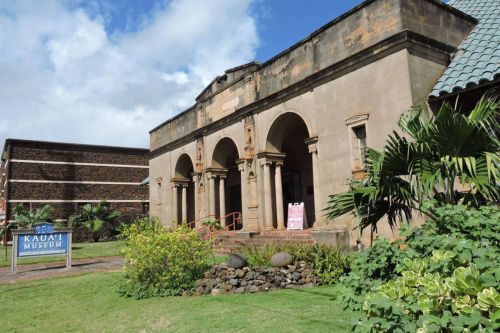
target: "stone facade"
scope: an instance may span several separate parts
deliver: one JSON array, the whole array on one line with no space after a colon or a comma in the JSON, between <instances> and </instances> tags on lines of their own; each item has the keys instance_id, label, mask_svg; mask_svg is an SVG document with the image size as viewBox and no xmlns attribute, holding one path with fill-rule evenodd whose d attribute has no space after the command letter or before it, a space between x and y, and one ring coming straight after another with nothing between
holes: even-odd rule
<instances>
[{"instance_id":1,"label":"stone facade","mask_svg":"<svg viewBox=\"0 0 500 333\"><path fill-rule=\"evenodd\" d=\"M367 1L321 28L306 38L263 64L252 63L228 70L224 75L216 78L197 98L194 106L150 131L150 189L151 215L159 216L165 225L172 225L184 220L192 222L211 215L218 217L236 211L242 212L242 230L249 231L286 228L288 202L304 202L308 227L324 232L331 230L332 234L348 231L352 245L358 237L353 228L357 223L348 217L326 222L323 212L329 195L346 190L346 180L352 176L363 177L359 156L366 145L380 149L388 134L394 130L399 116L414 105L424 105L430 90L449 62L450 55L476 23L474 19L438 1L428 0L373 0ZM393 237L388 228L380 228L382 236Z\"/></svg>"},{"instance_id":2,"label":"stone facade","mask_svg":"<svg viewBox=\"0 0 500 333\"><path fill-rule=\"evenodd\" d=\"M119 210L125 218L132 218L139 215L147 214L149 205L148 200L148 188L139 185L148 175L147 149L142 149L75 144L8 139L5 143L2 158L2 205L7 214L7 220L14 221L12 209L18 202L29 208L34 209L49 204L55 209L55 218L59 220L66 220L69 216L78 212L80 206L86 203L96 203L105 199L109 202L111 209Z\"/></svg>"}]
</instances>

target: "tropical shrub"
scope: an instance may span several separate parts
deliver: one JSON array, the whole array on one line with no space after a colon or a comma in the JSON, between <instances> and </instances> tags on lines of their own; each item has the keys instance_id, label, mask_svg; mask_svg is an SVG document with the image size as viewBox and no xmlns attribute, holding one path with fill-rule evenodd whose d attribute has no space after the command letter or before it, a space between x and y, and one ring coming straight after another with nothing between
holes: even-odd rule
<instances>
[{"instance_id":1,"label":"tropical shrub","mask_svg":"<svg viewBox=\"0 0 500 333\"><path fill-rule=\"evenodd\" d=\"M439 273L428 273L429 260L414 261L406 257L404 262L406 267L401 273L402 276L385 283L366 295L362 309L366 317L356 323L355 332L477 332L493 332L500 328L499 323L495 323L495 318L500 310L500 295L495 287L487 287L488 283L486 275L479 272L474 264L464 267L457 267L451 276L443 275ZM430 260L438 261L443 258L442 253L435 256Z\"/></svg>"},{"instance_id":2,"label":"tropical shrub","mask_svg":"<svg viewBox=\"0 0 500 333\"><path fill-rule=\"evenodd\" d=\"M87 237L92 241L96 242L104 238L116 235L119 231L117 230L119 226L118 219L121 214L117 211L109 209L108 203L104 200L95 205L89 204L82 205L80 214L72 217L69 222L69 225L83 228L86 232Z\"/></svg>"},{"instance_id":3,"label":"tropical shrub","mask_svg":"<svg viewBox=\"0 0 500 333\"><path fill-rule=\"evenodd\" d=\"M426 109L414 109L400 117L399 126L404 136L395 131L389 136L382 151L367 148L365 158L365 178L361 180L349 180L349 191L331 196L326 210L328 218L333 219L345 214L353 214L359 222L360 231L370 226L372 232L376 232L378 222L385 217L394 230L399 222L411 221L414 210L419 210L427 214L429 219L435 220L434 216L422 209L422 203L432 199L441 204L453 204L464 203L477 207L487 204L499 203L500 193L498 185L500 181L500 142L497 136L500 104L494 100L483 98L467 116L445 103L433 118L428 119Z\"/></svg>"},{"instance_id":4,"label":"tropical shrub","mask_svg":"<svg viewBox=\"0 0 500 333\"><path fill-rule=\"evenodd\" d=\"M354 322L354 330L360 332L452 332L476 331L492 332L499 328L498 291L500 287L500 208L496 206L483 206L478 209L460 205L447 205L440 207L429 203L423 206L426 211L436 217L436 222L428 222L420 228L411 228L404 226L401 233L405 238L406 247L402 247L402 240L391 243L385 240L376 240L373 246L358 255L351 265L351 273L340 280L344 288L341 298L346 308L363 311L360 318Z\"/></svg>"},{"instance_id":5,"label":"tropical shrub","mask_svg":"<svg viewBox=\"0 0 500 333\"><path fill-rule=\"evenodd\" d=\"M13 208L16 224L20 228L32 228L36 224L44 222L51 222L53 219L54 210L52 206L46 205L35 210L27 210L23 205L18 203Z\"/></svg>"},{"instance_id":6,"label":"tropical shrub","mask_svg":"<svg viewBox=\"0 0 500 333\"><path fill-rule=\"evenodd\" d=\"M210 267L212 252L212 242L201 241L197 232L184 225L179 226L173 231L165 228L156 220L131 224L123 233L126 238L126 246L123 252L125 259L124 275L118 286L118 291L121 295L140 299L155 296L170 296L179 295L193 290L195 281Z\"/></svg>"},{"instance_id":7,"label":"tropical shrub","mask_svg":"<svg viewBox=\"0 0 500 333\"><path fill-rule=\"evenodd\" d=\"M338 279L349 271L349 255L343 248L319 244L286 244L286 245L270 243L269 244L253 246L251 245L243 247L240 252L247 257L249 266L256 267L265 267L271 265L271 257L278 252L286 252L292 255L296 262L303 261L311 265L315 274L319 279L321 284L329 285L338 282Z\"/></svg>"}]
</instances>

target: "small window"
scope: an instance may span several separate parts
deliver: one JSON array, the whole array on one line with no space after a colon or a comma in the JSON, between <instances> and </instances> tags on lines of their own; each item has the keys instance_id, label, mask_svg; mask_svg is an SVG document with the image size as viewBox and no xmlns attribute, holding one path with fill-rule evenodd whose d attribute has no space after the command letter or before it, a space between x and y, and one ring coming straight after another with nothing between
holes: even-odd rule
<instances>
[{"instance_id":1,"label":"small window","mask_svg":"<svg viewBox=\"0 0 500 333\"><path fill-rule=\"evenodd\" d=\"M354 170L360 170L364 168L364 157L366 152L367 144L366 133L366 129L365 125L359 125L361 126L352 127L351 143L352 165Z\"/></svg>"},{"instance_id":2,"label":"small window","mask_svg":"<svg viewBox=\"0 0 500 333\"><path fill-rule=\"evenodd\" d=\"M161 205L162 203L162 198L161 194L162 190L161 186L161 182L157 182L156 191L156 201L157 205Z\"/></svg>"}]
</instances>

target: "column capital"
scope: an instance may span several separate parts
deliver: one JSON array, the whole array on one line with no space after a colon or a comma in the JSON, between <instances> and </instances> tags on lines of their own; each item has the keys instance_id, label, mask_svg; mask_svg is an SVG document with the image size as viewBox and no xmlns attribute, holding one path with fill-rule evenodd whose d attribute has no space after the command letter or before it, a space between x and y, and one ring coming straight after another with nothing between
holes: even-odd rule
<instances>
[{"instance_id":1,"label":"column capital","mask_svg":"<svg viewBox=\"0 0 500 333\"><path fill-rule=\"evenodd\" d=\"M222 168L207 168L206 167L205 172L208 178L212 178L221 177L221 176L225 177L228 171L228 169Z\"/></svg>"},{"instance_id":2,"label":"column capital","mask_svg":"<svg viewBox=\"0 0 500 333\"><path fill-rule=\"evenodd\" d=\"M171 181L172 187L188 186L190 179L189 178L173 177L175 178L171 178L170 183Z\"/></svg>"},{"instance_id":3,"label":"column capital","mask_svg":"<svg viewBox=\"0 0 500 333\"><path fill-rule=\"evenodd\" d=\"M283 162L284 159L286 155L285 153L271 152L263 152L256 155L259 161L261 166L265 165L269 165L275 162Z\"/></svg>"},{"instance_id":4,"label":"column capital","mask_svg":"<svg viewBox=\"0 0 500 333\"><path fill-rule=\"evenodd\" d=\"M307 145L309 149L309 153L317 153L317 150L318 136L313 136L315 137L311 137L304 140L305 144Z\"/></svg>"}]
</instances>

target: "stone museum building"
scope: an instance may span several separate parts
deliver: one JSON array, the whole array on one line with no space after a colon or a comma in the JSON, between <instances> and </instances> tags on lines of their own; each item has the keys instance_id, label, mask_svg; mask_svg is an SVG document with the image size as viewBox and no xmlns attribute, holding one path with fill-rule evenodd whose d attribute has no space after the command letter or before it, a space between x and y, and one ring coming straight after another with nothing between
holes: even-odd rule
<instances>
[{"instance_id":1,"label":"stone museum building","mask_svg":"<svg viewBox=\"0 0 500 333\"><path fill-rule=\"evenodd\" d=\"M35 209L48 204L55 208L55 218L59 220L67 220L70 215L77 214L81 206L88 203L94 204L106 199L111 208L120 211L125 218L132 217L148 213L148 189L140 184L148 175L147 149L102 146L12 139L7 139L4 145L1 163L1 177L0 181L2 210L6 212L6 219L10 222L14 222L13 207L17 204L22 204L28 209Z\"/></svg>"},{"instance_id":2,"label":"stone museum building","mask_svg":"<svg viewBox=\"0 0 500 333\"><path fill-rule=\"evenodd\" d=\"M197 221L206 216L222 217L233 212L241 212L241 220L235 228L244 232L254 232L286 229L288 203L304 202L307 227L318 237L334 237L338 234L346 235L352 245L357 238L356 222L348 216L333 222L325 220L323 209L330 195L345 190L349 177L363 178L362 154L366 146L381 148L388 134L397 128L397 121L401 114L415 105L426 105L429 94L448 66L452 55L478 23L475 18L439 1L429 0L368 0L327 24L304 39L264 63L252 62L226 71L211 82L198 96L193 106L150 131L150 214L160 217L164 225L175 225L183 221ZM391 236L390 229L380 230L383 236Z\"/></svg>"}]
</instances>

